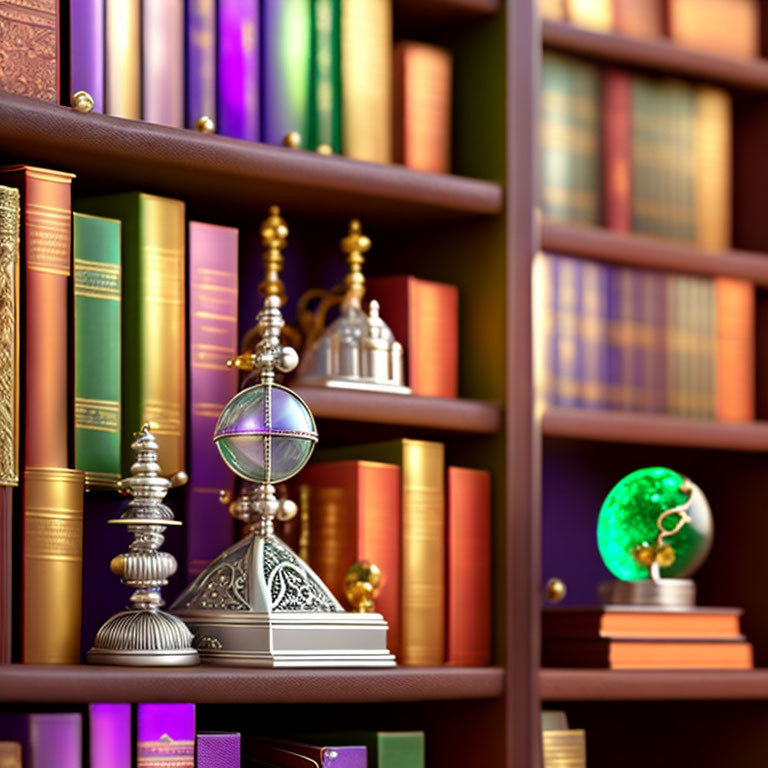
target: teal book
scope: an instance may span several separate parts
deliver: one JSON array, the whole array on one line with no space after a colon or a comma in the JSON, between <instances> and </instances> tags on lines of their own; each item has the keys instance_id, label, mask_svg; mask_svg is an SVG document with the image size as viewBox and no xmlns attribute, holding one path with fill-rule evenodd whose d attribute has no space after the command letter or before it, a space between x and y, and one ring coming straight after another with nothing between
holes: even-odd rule
<instances>
[{"instance_id":1,"label":"teal book","mask_svg":"<svg viewBox=\"0 0 768 768\"><path fill-rule=\"evenodd\" d=\"M121 221L74 212L73 216L74 354L74 440L75 468L84 471L87 485L113 485L120 477L121 427L120 418L121 383Z\"/></svg>"},{"instance_id":2,"label":"teal book","mask_svg":"<svg viewBox=\"0 0 768 768\"><path fill-rule=\"evenodd\" d=\"M342 152L341 121L341 0L312 0L312 58L310 104L310 149L327 151L329 148L335 155Z\"/></svg>"},{"instance_id":3,"label":"teal book","mask_svg":"<svg viewBox=\"0 0 768 768\"><path fill-rule=\"evenodd\" d=\"M542 79L540 133L542 165L542 208L550 220L592 224L601 223L601 82L599 69L594 65L566 55L545 51L542 66Z\"/></svg>"}]
</instances>

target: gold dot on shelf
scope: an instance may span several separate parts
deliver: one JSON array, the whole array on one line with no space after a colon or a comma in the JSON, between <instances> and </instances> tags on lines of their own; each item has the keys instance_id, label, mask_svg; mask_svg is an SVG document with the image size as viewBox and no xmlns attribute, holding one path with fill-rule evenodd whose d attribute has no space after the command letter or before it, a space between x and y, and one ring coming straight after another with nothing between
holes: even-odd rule
<instances>
[{"instance_id":1,"label":"gold dot on shelf","mask_svg":"<svg viewBox=\"0 0 768 768\"><path fill-rule=\"evenodd\" d=\"M321 144L317 146L316 151L319 154L327 156L333 155L333 150L331 146L327 144Z\"/></svg>"},{"instance_id":2,"label":"gold dot on shelf","mask_svg":"<svg viewBox=\"0 0 768 768\"><path fill-rule=\"evenodd\" d=\"M202 115L197 121L195 125L195 130L200 133L207 134L211 134L215 132L215 123L213 119L207 115Z\"/></svg>"},{"instance_id":3,"label":"gold dot on shelf","mask_svg":"<svg viewBox=\"0 0 768 768\"><path fill-rule=\"evenodd\" d=\"M301 134L296 131L291 131L284 137L283 141L283 145L287 147L293 148L297 148L301 146L302 141Z\"/></svg>"},{"instance_id":4,"label":"gold dot on shelf","mask_svg":"<svg viewBox=\"0 0 768 768\"><path fill-rule=\"evenodd\" d=\"M74 110L83 113L90 113L94 108L94 98L86 91L82 90L71 94L70 103Z\"/></svg>"},{"instance_id":5,"label":"gold dot on shelf","mask_svg":"<svg viewBox=\"0 0 768 768\"><path fill-rule=\"evenodd\" d=\"M546 582L544 590L546 600L551 603L559 603L564 599L567 593L567 587L564 581L558 578L553 577Z\"/></svg>"}]
</instances>

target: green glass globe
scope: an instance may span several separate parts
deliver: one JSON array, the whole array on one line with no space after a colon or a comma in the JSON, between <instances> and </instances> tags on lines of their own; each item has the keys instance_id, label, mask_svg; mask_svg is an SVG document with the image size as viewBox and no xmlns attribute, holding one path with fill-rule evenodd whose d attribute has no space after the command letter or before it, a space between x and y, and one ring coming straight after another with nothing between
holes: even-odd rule
<instances>
[{"instance_id":1,"label":"green glass globe","mask_svg":"<svg viewBox=\"0 0 768 768\"><path fill-rule=\"evenodd\" d=\"M687 480L693 489L691 503L688 509L691 521L675 534L664 539L664 543L673 546L675 557L673 564L659 569L662 577L686 577L695 572L705 560L711 548L714 533L712 516L709 504L701 489L680 473L664 467L652 467L635 471L626 476L613 487L602 504L597 523L597 541L600 554L606 566L617 579L628 581L649 578L649 569L638 561L633 553L635 546L655 543L658 533L657 520L662 512L682 504L689 498L689 492L680 489ZM680 518L673 514L662 523L667 530L671 530Z\"/></svg>"}]
</instances>

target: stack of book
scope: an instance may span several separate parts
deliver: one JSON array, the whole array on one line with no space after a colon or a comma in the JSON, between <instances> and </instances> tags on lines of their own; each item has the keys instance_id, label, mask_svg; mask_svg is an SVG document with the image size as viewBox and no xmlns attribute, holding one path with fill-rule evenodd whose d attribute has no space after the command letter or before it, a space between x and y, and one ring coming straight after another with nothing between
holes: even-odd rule
<instances>
[{"instance_id":1,"label":"stack of book","mask_svg":"<svg viewBox=\"0 0 768 768\"><path fill-rule=\"evenodd\" d=\"M741 632L741 610L733 608L656 609L646 606L606 605L592 608L546 608L543 615L543 664L556 667L603 667L613 669L751 669L753 665L753 648Z\"/></svg>"}]
</instances>

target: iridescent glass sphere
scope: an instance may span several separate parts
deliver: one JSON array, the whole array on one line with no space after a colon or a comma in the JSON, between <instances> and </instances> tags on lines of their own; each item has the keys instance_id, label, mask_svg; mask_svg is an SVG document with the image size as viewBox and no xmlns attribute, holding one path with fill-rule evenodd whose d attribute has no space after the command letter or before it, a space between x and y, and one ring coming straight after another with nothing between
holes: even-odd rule
<instances>
[{"instance_id":1,"label":"iridescent glass sphere","mask_svg":"<svg viewBox=\"0 0 768 768\"><path fill-rule=\"evenodd\" d=\"M714 532L712 516L709 504L701 489L680 473L664 467L651 467L632 472L617 483L605 498L598 517L597 538L600 554L606 566L617 579L624 580L636 580L649 578L649 569L638 562L633 553L634 547L646 544L654 544L659 533L657 521L661 513L686 502L691 494L683 489L686 480L692 488L691 503L687 510L691 520L675 534L664 539L664 543L673 546L675 556L673 564L660 569L661 577L686 577L697 571L708 555L712 544ZM672 514L662 524L670 531L680 518Z\"/></svg>"},{"instance_id":2,"label":"iridescent glass sphere","mask_svg":"<svg viewBox=\"0 0 768 768\"><path fill-rule=\"evenodd\" d=\"M290 390L278 384L258 384L241 391L226 405L219 417L214 434L214 440L225 462L239 476L256 483L276 483L284 481L299 472L308 462L318 438L315 422L311 412L303 400Z\"/></svg>"}]
</instances>

